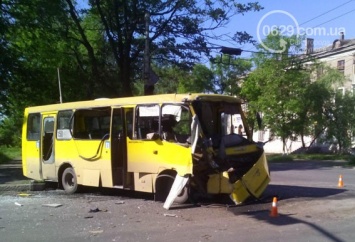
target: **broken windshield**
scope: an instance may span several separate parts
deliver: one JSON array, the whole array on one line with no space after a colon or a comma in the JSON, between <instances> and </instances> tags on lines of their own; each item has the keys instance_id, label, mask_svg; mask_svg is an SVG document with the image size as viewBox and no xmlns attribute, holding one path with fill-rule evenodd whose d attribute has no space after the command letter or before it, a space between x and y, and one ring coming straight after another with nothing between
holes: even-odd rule
<instances>
[{"instance_id":1,"label":"broken windshield","mask_svg":"<svg viewBox=\"0 0 355 242\"><path fill-rule=\"evenodd\" d=\"M238 134L246 136L246 132L244 122L243 124L242 112L240 104L235 103L221 102L196 101L192 104L201 124L201 127L204 133L207 138L217 138L225 135L232 134Z\"/></svg>"}]
</instances>

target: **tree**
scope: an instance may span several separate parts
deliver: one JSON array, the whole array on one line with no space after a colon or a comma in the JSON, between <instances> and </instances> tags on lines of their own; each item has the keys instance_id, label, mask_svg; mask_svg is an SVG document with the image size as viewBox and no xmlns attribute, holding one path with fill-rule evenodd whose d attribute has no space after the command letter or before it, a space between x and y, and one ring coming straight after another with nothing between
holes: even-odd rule
<instances>
[{"instance_id":1,"label":"tree","mask_svg":"<svg viewBox=\"0 0 355 242\"><path fill-rule=\"evenodd\" d=\"M205 0L203 4L194 0L171 0L162 2L154 0L146 1L137 1L115 0L110 1L90 0L89 4L90 8L88 14L99 16L100 22L97 27L104 30L104 34L111 52L112 63L116 65L121 96L132 96L132 83L142 74L143 52L145 46L146 14L149 13L149 39L150 51L154 57L154 62L158 65L174 64L183 68L191 68L200 58L202 54L209 54L208 44L213 38L210 31L224 26L234 14L243 14L249 11L259 11L262 7L257 3L240 4L234 1L227 2L222 0L214 1ZM80 35L80 41L85 47L93 67L96 60L92 47L87 38L85 30L82 26L82 21L74 4L71 0L66 0L70 14ZM244 34L240 40L245 42Z\"/></svg>"},{"instance_id":2,"label":"tree","mask_svg":"<svg viewBox=\"0 0 355 242\"><path fill-rule=\"evenodd\" d=\"M254 61L256 68L246 79L242 87L241 95L248 101L248 109L250 113L257 113L262 112L264 127L270 129L274 134L282 139L284 146L283 148L285 153L287 152L286 141L296 136L299 130L299 123L301 110L305 89L310 82L309 74L301 70L301 65L294 56L290 55L292 50L299 51L301 41L294 36L288 37L282 36L278 33L273 32L264 40L264 44L278 51L272 53L259 44L258 48L259 52L254 55ZM249 122L256 122L256 118L250 118ZM254 123L250 126L255 127ZM283 42L283 45L278 44Z\"/></svg>"},{"instance_id":3,"label":"tree","mask_svg":"<svg viewBox=\"0 0 355 242\"><path fill-rule=\"evenodd\" d=\"M7 55L0 55L0 100L2 105L1 116L20 127L24 107L32 105L51 104L59 101L57 68L59 68L64 101L86 100L101 97L111 97L130 96L139 92L137 83L142 80L143 58L145 43L146 20L144 16L149 12L149 45L153 67L177 66L188 73L204 54L209 54L209 42L215 39L209 32L224 26L229 20L231 16L261 9L258 3L239 4L234 1L228 2L221 0L212 2L208 0L203 4L194 0L171 0L167 1L147 0L112 0L108 1L94 0L79 2L72 0L55 0L51 1L35 0L31 1L13 0L1 0L0 5L0 51ZM236 34L234 40L248 41L247 34Z\"/></svg>"},{"instance_id":4,"label":"tree","mask_svg":"<svg viewBox=\"0 0 355 242\"><path fill-rule=\"evenodd\" d=\"M353 124L355 120L354 112L355 98L352 93L348 92L344 94L342 93L336 92L334 96L334 104L328 114L329 116L329 121L326 132L326 136L328 140L333 140L337 145L339 154L348 148L351 147L351 139L353 135L354 129Z\"/></svg>"},{"instance_id":5,"label":"tree","mask_svg":"<svg viewBox=\"0 0 355 242\"><path fill-rule=\"evenodd\" d=\"M214 74L214 79L213 84L215 93L233 95L239 95L240 91L240 87L243 80L250 71L252 67L252 62L249 60L238 58L232 56L227 54L228 55L223 55L219 58L213 58L211 62L211 69Z\"/></svg>"},{"instance_id":6,"label":"tree","mask_svg":"<svg viewBox=\"0 0 355 242\"><path fill-rule=\"evenodd\" d=\"M291 56L289 50L292 49L297 50L301 41L292 36L286 37L274 32L274 33L268 36L264 42L268 46L273 48L276 52L264 51L259 45L259 52L254 55L254 61L256 68L247 78L242 87L241 95L248 101L248 110L252 113L262 113L264 128L269 129L276 136L281 137L284 145L284 152L287 153L286 141L289 139L294 140L300 136L304 149L306 145L304 141L304 136L313 136L316 140L326 129L326 137L329 139L336 139L340 148L348 147L352 127L350 124L354 122L353 110L352 97L348 93L344 96L335 93L337 86L341 85L345 78L336 70L308 58L304 59L299 55ZM248 119L253 128L256 121L253 115L249 115ZM313 65L309 67L304 64L307 61L313 61ZM322 75L315 75L318 69L323 69ZM280 53L278 48L285 49ZM284 45L277 44L282 42Z\"/></svg>"},{"instance_id":7,"label":"tree","mask_svg":"<svg viewBox=\"0 0 355 242\"><path fill-rule=\"evenodd\" d=\"M214 92L214 84L213 86L214 75L213 71L204 65L200 64L196 64L193 68L188 74L185 78L180 78L178 87L178 91L179 93L204 92Z\"/></svg>"}]
</instances>

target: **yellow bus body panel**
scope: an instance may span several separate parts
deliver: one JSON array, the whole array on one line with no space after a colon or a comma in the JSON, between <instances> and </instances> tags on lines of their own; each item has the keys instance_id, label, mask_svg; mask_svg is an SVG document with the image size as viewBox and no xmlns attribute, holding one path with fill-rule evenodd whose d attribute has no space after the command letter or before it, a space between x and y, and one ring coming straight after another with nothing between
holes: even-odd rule
<instances>
[{"instance_id":1,"label":"yellow bus body panel","mask_svg":"<svg viewBox=\"0 0 355 242\"><path fill-rule=\"evenodd\" d=\"M41 179L40 172L40 144L38 139L38 141L32 140L34 141L27 141L27 123L28 111L26 108L25 113L25 117L23 121L22 134L22 165L23 175L30 178L35 180L39 180Z\"/></svg>"},{"instance_id":2,"label":"yellow bus body panel","mask_svg":"<svg viewBox=\"0 0 355 242\"><path fill-rule=\"evenodd\" d=\"M233 201L237 204L244 202L248 197L252 196L256 198L260 197L266 188L270 181L270 177L265 154L263 154L259 159L255 165L239 180L233 184L233 190L230 196Z\"/></svg>"},{"instance_id":3,"label":"yellow bus body panel","mask_svg":"<svg viewBox=\"0 0 355 242\"><path fill-rule=\"evenodd\" d=\"M128 172L133 172L150 173L157 174L162 171L167 169L171 169L176 170L178 174L182 176L188 174L192 174L192 161L191 150L189 147L185 147L176 143L159 140L151 140L147 141L143 140L132 140L128 139L127 145L128 163Z\"/></svg>"},{"instance_id":4,"label":"yellow bus body panel","mask_svg":"<svg viewBox=\"0 0 355 242\"><path fill-rule=\"evenodd\" d=\"M87 186L99 186L99 180L101 177L102 187L112 187L112 172L110 156L110 140L99 141L101 140L71 140L60 140L56 141L56 167L58 173L59 166L65 163L70 163L73 167L76 173L78 183Z\"/></svg>"}]
</instances>

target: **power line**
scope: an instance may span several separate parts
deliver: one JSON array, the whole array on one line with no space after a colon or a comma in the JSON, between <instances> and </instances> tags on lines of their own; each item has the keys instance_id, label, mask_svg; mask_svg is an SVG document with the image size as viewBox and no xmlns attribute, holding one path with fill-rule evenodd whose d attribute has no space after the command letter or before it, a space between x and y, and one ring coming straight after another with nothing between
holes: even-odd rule
<instances>
[{"instance_id":1,"label":"power line","mask_svg":"<svg viewBox=\"0 0 355 242\"><path fill-rule=\"evenodd\" d=\"M355 9L353 9L343 14L333 18L327 21L317 25L312 28L315 28L327 23L339 18L344 16L350 13L355 11Z\"/></svg>"},{"instance_id":2,"label":"power line","mask_svg":"<svg viewBox=\"0 0 355 242\"><path fill-rule=\"evenodd\" d=\"M329 10L314 17L298 25L300 26L312 21L333 11L342 7L354 1L355 0L350 0L335 7ZM355 11L355 9L353 9L341 15L335 17L329 20L315 26L312 28L315 28L332 21L348 14ZM257 53L261 53L263 52L255 51L250 51L250 49L256 48L254 47L253 47L248 50L241 50L244 52Z\"/></svg>"},{"instance_id":3,"label":"power line","mask_svg":"<svg viewBox=\"0 0 355 242\"><path fill-rule=\"evenodd\" d=\"M349 1L337 6L337 7L331 9L319 15L318 15L315 17L307 21L300 24L298 25L303 25L313 20L325 15L326 14L346 5L347 4L353 1L354 0L351 0Z\"/></svg>"}]
</instances>

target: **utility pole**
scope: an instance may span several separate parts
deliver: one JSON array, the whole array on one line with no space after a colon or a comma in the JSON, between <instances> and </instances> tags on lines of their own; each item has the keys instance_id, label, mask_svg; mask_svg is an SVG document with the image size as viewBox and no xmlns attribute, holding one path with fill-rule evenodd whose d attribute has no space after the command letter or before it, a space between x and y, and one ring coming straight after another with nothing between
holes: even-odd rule
<instances>
[{"instance_id":1,"label":"utility pole","mask_svg":"<svg viewBox=\"0 0 355 242\"><path fill-rule=\"evenodd\" d=\"M144 17L145 17L145 41L144 60L144 95L152 95L154 92L154 83L151 83L150 78L150 57L149 38L149 32L150 18L150 14L147 12Z\"/></svg>"},{"instance_id":2,"label":"utility pole","mask_svg":"<svg viewBox=\"0 0 355 242\"><path fill-rule=\"evenodd\" d=\"M60 103L62 103L62 94L61 87L60 74L60 70L61 69L57 68L58 80L59 91Z\"/></svg>"}]
</instances>

